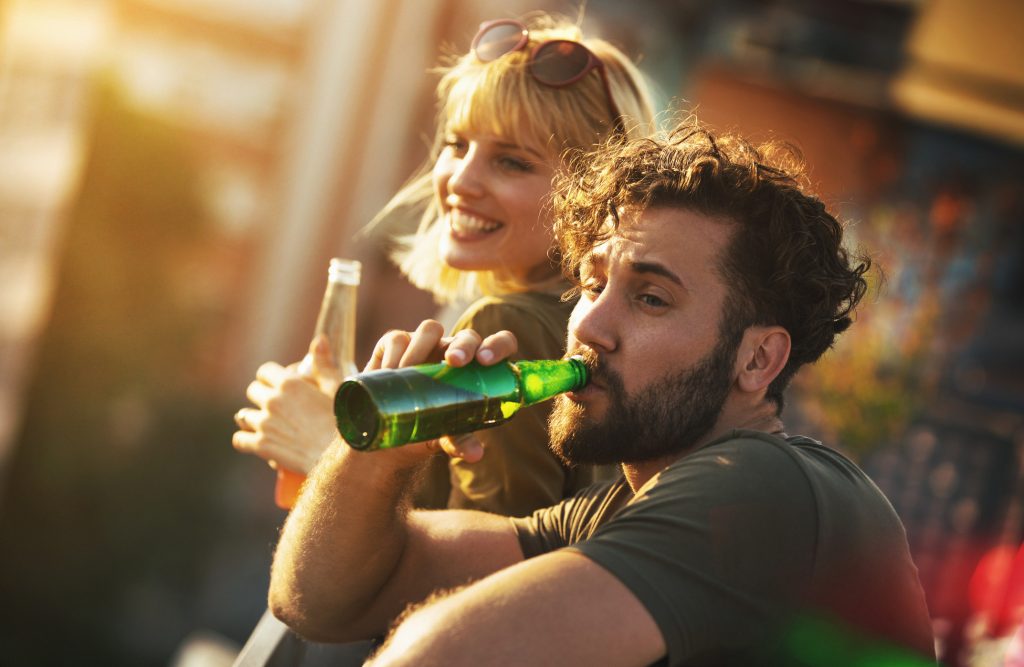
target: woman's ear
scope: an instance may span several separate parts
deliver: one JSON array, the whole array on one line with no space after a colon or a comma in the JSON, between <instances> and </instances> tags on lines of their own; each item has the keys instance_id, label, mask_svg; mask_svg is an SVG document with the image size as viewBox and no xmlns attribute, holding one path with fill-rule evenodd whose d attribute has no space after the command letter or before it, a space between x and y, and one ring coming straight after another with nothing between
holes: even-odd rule
<instances>
[{"instance_id":1,"label":"woman's ear","mask_svg":"<svg viewBox=\"0 0 1024 667\"><path fill-rule=\"evenodd\" d=\"M791 348L791 340L787 330L779 326L751 326L746 331L740 345L737 358L737 384L742 391L755 392L765 390L784 368L788 360Z\"/></svg>"}]
</instances>

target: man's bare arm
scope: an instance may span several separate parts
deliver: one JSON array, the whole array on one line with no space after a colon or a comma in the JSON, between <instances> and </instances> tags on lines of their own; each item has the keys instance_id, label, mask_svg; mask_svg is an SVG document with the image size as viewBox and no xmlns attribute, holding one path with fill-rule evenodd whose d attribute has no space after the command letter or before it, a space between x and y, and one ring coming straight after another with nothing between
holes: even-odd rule
<instances>
[{"instance_id":1,"label":"man's bare arm","mask_svg":"<svg viewBox=\"0 0 1024 667\"><path fill-rule=\"evenodd\" d=\"M309 639L340 641L383 634L389 622L411 602L417 602L436 589L461 585L521 560L523 556L508 518L476 512L411 512L407 496L417 472L434 452L430 445L423 443L373 452L357 452L338 438L318 463L282 531L272 568L269 603L273 613ZM497 334L483 341L473 332L461 332L452 340L442 338L443 329L435 322L427 321L414 333L392 332L381 339L367 368L396 367L420 363L443 352L448 363L463 365L483 351L491 353L490 362L507 357L516 348L512 334ZM465 456L455 444L446 443L448 453Z\"/></svg>"},{"instance_id":2,"label":"man's bare arm","mask_svg":"<svg viewBox=\"0 0 1024 667\"><path fill-rule=\"evenodd\" d=\"M415 470L384 465L383 454L355 452L339 441L328 451L310 482L314 488L307 490L287 521L276 552L271 576L270 605L275 614L303 636L320 641L342 641L384 634L390 621L410 603L420 601L436 589L462 585L522 559L522 554L508 518L479 512L463 511L409 511L404 495Z\"/></svg>"},{"instance_id":3,"label":"man's bare arm","mask_svg":"<svg viewBox=\"0 0 1024 667\"><path fill-rule=\"evenodd\" d=\"M485 665L493 667L528 665L648 665L665 655L666 645L656 623L638 599L612 574L583 555L564 550L521 562L421 608L405 618L370 664L374 667L451 667Z\"/></svg>"}]
</instances>

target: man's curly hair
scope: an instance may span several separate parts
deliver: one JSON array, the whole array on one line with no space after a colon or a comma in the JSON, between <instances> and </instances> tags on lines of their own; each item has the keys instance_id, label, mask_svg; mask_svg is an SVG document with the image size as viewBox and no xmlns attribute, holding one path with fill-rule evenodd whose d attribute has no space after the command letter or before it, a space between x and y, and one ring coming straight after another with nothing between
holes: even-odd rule
<instances>
[{"instance_id":1,"label":"man's curly hair","mask_svg":"<svg viewBox=\"0 0 1024 667\"><path fill-rule=\"evenodd\" d=\"M792 348L787 365L769 387L767 396L782 412L784 390L800 366L816 361L851 323L852 313L868 287L864 275L872 264L866 256L852 257L843 246L843 227L818 198L806 192L802 165L792 149L773 144L756 147L738 136L716 136L691 118L677 126L665 139L619 140L589 154L576 156L573 168L560 177L553 200L556 233L565 273L577 279L581 263L596 245L612 236L620 224L619 215L624 210L644 210L651 207L685 209L736 223L736 228L718 266L730 292L720 325L724 334L733 335L752 325L780 325L790 333Z\"/></svg>"}]
</instances>

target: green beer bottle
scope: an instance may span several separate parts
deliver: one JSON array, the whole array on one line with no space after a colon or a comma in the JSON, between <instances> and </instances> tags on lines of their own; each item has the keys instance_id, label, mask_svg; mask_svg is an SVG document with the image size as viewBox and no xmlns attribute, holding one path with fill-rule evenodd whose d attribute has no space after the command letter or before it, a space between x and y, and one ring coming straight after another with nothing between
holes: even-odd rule
<instances>
[{"instance_id":1,"label":"green beer bottle","mask_svg":"<svg viewBox=\"0 0 1024 667\"><path fill-rule=\"evenodd\" d=\"M456 368L442 362L397 369L384 369L362 373L349 378L340 386L335 398L335 414L339 432L352 447L361 450L389 448L448 435L461 434L499 425L512 417L519 409L551 398L561 393L582 388L588 380L588 370L580 359L504 362L486 367L475 362Z\"/></svg>"}]
</instances>

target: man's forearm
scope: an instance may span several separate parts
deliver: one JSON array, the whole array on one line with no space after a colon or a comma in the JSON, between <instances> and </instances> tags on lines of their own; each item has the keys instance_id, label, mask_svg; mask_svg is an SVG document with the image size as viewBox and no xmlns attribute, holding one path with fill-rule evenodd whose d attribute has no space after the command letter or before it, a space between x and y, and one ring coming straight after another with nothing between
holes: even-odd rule
<instances>
[{"instance_id":1,"label":"man's forearm","mask_svg":"<svg viewBox=\"0 0 1024 667\"><path fill-rule=\"evenodd\" d=\"M393 456L355 452L336 442L326 453L308 481L312 488L306 490L284 526L275 555L271 576L270 605L274 614L300 633L312 639L336 641L370 635L385 630L389 611L384 609L383 618L373 618L380 606L378 595L398 566L407 541L405 517L408 511L406 492L419 467L415 461L401 460Z\"/></svg>"}]
</instances>

